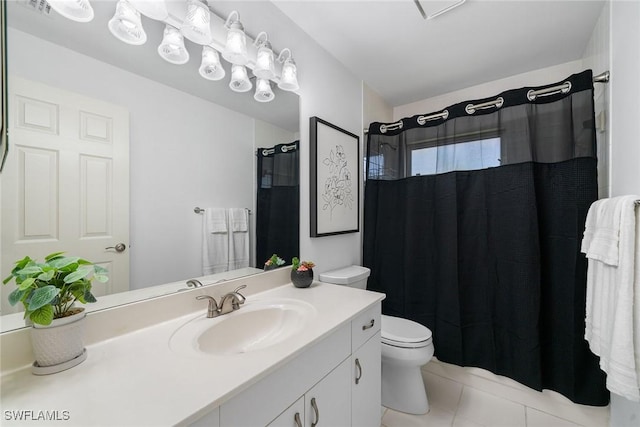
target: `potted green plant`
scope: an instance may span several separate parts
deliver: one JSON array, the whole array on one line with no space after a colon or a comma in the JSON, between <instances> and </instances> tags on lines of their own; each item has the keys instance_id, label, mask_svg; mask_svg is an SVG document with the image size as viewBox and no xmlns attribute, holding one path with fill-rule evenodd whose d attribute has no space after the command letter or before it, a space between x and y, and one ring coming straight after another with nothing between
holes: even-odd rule
<instances>
[{"instance_id":1,"label":"potted green plant","mask_svg":"<svg viewBox=\"0 0 640 427\"><path fill-rule=\"evenodd\" d=\"M294 285L299 288L306 288L310 286L313 281L314 274L312 268L316 265L310 261L300 261L296 256L292 260L291 280Z\"/></svg>"},{"instance_id":2,"label":"potted green plant","mask_svg":"<svg viewBox=\"0 0 640 427\"><path fill-rule=\"evenodd\" d=\"M276 254L275 253L265 262L264 267L264 271L267 271L278 268L285 264L285 261Z\"/></svg>"},{"instance_id":3,"label":"potted green plant","mask_svg":"<svg viewBox=\"0 0 640 427\"><path fill-rule=\"evenodd\" d=\"M5 285L13 279L17 287L8 295L11 306L21 302L24 308L24 316L27 322L32 324L31 336L35 359L34 368L46 368L43 373L51 373L66 369L83 361L86 355L83 345L83 337L85 314L84 307L74 307L75 302L86 304L97 301L91 291L93 280L104 283L108 280L106 269L79 257L65 257L63 251L49 254L41 263L27 256L16 262L11 274L2 281Z\"/></svg>"}]
</instances>

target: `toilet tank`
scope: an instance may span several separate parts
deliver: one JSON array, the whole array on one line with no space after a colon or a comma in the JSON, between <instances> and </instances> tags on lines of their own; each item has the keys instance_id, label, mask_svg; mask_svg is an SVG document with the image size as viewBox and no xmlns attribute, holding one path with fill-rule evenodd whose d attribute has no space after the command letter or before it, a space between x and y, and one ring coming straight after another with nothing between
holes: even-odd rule
<instances>
[{"instance_id":1,"label":"toilet tank","mask_svg":"<svg viewBox=\"0 0 640 427\"><path fill-rule=\"evenodd\" d=\"M353 266L343 267L335 270L329 271L319 274L319 280L322 282L341 285L346 285L353 288L366 289L367 280L370 274L370 269L362 266L352 265Z\"/></svg>"}]
</instances>

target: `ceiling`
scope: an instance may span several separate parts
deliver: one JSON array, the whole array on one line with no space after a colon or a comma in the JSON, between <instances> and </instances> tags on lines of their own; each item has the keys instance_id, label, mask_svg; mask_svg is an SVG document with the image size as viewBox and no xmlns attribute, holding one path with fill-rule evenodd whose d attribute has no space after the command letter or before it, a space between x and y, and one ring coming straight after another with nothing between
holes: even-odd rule
<instances>
[{"instance_id":1,"label":"ceiling","mask_svg":"<svg viewBox=\"0 0 640 427\"><path fill-rule=\"evenodd\" d=\"M605 1L522 1L516 0L504 1L470 0L449 12L430 20L424 20L413 0L371 1L359 0L325 1L301 0L277 0L273 2L300 27L392 106L402 105L468 87L529 71L580 59L581 60ZM421 5L428 15L458 1L438 1L420 0ZM605 70L593 70L597 73Z\"/></svg>"}]
</instances>

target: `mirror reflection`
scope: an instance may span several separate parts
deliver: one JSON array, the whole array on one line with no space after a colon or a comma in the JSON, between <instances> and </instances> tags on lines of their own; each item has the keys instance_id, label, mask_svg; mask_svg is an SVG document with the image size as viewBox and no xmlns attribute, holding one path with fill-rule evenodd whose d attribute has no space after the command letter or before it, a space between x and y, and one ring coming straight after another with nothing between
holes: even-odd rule
<instances>
[{"instance_id":1,"label":"mirror reflection","mask_svg":"<svg viewBox=\"0 0 640 427\"><path fill-rule=\"evenodd\" d=\"M229 91L228 80L208 81L198 75L202 47L186 41L191 60L185 65L168 64L157 53L165 25L142 16L148 39L142 47L123 44L109 33L107 24L115 9L115 1L94 2L95 18L90 24L77 23L30 6L30 1L7 2L7 57L9 96L9 154L0 182L2 229L2 278L7 277L15 261L27 255L40 259L57 250L79 255L107 268L111 279L106 285L96 284L93 290L99 301L87 308L92 310L184 289L186 279L203 276L206 259L203 253L206 213L194 213L195 207L246 212L247 261L218 271L201 281L205 284L262 271L264 254L256 255L256 221L260 224L265 253L279 252L272 238L293 230L283 251L297 254L298 232L298 183L291 178L292 170L297 180L297 148L282 162L274 155L260 156L271 168L258 170L257 151L297 146L299 120L298 95L273 87L275 99L265 104L254 101L253 92L241 93ZM15 309L6 302L13 285L2 287L3 331L12 328L6 318ZM287 215L265 215L283 204L297 204ZM256 202L258 187L272 193L266 205ZM231 75L230 65L223 62L227 76ZM272 231L270 227L274 220L279 225Z\"/></svg>"}]
</instances>

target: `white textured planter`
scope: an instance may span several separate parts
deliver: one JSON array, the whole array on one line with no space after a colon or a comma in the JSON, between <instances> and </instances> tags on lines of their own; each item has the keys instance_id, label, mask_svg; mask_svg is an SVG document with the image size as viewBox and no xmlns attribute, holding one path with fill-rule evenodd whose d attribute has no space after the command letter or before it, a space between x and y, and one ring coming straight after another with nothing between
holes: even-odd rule
<instances>
[{"instance_id":1,"label":"white textured planter","mask_svg":"<svg viewBox=\"0 0 640 427\"><path fill-rule=\"evenodd\" d=\"M34 355L36 360L34 364L34 368L50 368L41 373L52 373L67 369L81 362L86 358L86 354L84 350L83 339L86 320L86 314L83 308L82 311L74 315L58 319L54 319L51 325L46 326L34 324L31 330L31 338ZM77 363L68 363L75 360ZM59 366L60 370L54 367Z\"/></svg>"}]
</instances>

